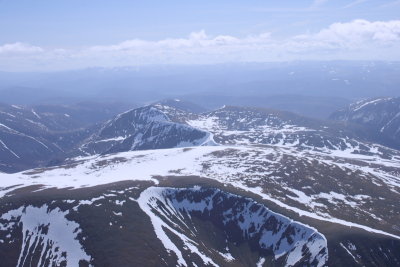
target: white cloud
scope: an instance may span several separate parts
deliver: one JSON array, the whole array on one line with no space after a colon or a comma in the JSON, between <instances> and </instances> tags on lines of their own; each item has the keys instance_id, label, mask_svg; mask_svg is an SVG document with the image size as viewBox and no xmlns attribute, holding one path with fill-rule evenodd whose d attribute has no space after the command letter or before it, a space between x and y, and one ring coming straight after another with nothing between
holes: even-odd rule
<instances>
[{"instance_id":1,"label":"white cloud","mask_svg":"<svg viewBox=\"0 0 400 267\"><path fill-rule=\"evenodd\" d=\"M100 52L130 51L147 50L154 51L154 49L168 49L166 50L183 49L210 48L210 49L222 47L237 46L249 45L267 41L270 37L270 33L265 33L255 36L250 36L242 38L226 35L220 35L213 37L207 35L204 30L197 32L193 32L186 38L180 38L174 39L170 38L157 41L148 41L137 39L125 41L116 45L104 46L94 46L88 49L91 51Z\"/></svg>"},{"instance_id":2,"label":"white cloud","mask_svg":"<svg viewBox=\"0 0 400 267\"><path fill-rule=\"evenodd\" d=\"M348 23L335 23L315 34L301 35L295 37L294 39L312 42L316 41L325 43L328 47L332 45L344 48L359 48L371 46L373 44L384 45L391 44L395 44L399 45L400 37L400 20L388 21L382 21L370 22L366 20L355 20Z\"/></svg>"},{"instance_id":3,"label":"white cloud","mask_svg":"<svg viewBox=\"0 0 400 267\"><path fill-rule=\"evenodd\" d=\"M0 46L0 69L11 69L32 68L55 69L78 68L94 66L101 66L108 67L126 65L165 64L191 64L254 61L309 60L351 59L364 60L400 60L400 20L371 22L366 20L356 20L345 23L334 23L318 32L299 35L286 38L275 38L270 32L242 37L227 35L208 36L204 30L191 33L185 38L170 38L154 41L134 39L111 45L93 46L76 49L45 49L20 43L10 44ZM21 54L21 58L14 56Z\"/></svg>"},{"instance_id":4,"label":"white cloud","mask_svg":"<svg viewBox=\"0 0 400 267\"><path fill-rule=\"evenodd\" d=\"M213 37L209 36L203 31L191 33L188 38L172 39L168 39L157 41L132 40L109 46L96 46L89 49L92 52L96 52L121 53L135 55L145 55L146 53L170 55L170 58L178 58L185 54L192 57L196 55L206 57L212 55L218 55L220 60L224 58L228 61L232 59L238 60L238 55L244 60L248 59L279 60L278 54L288 57L295 57L296 52L302 55L307 53L314 56L316 52L349 51L360 50L376 49L376 47L384 47L393 46L400 49L400 21L389 21L385 22L381 21L371 22L364 20L355 20L347 23L335 23L326 28L316 33L299 35L284 39L276 39L269 33L264 33L259 35L242 37L242 38L226 35L221 35Z\"/></svg>"},{"instance_id":5,"label":"white cloud","mask_svg":"<svg viewBox=\"0 0 400 267\"><path fill-rule=\"evenodd\" d=\"M43 50L42 48L35 46L31 46L31 45L19 42L15 42L17 43L7 44L5 44L1 46L0 47L0 54L9 54L28 53L33 53L42 52Z\"/></svg>"}]
</instances>

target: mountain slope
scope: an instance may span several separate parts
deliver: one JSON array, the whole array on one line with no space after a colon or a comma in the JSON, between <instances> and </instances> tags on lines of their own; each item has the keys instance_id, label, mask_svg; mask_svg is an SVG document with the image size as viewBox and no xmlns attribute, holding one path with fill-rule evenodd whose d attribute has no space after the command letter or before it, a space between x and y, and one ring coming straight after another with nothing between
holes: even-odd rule
<instances>
[{"instance_id":1,"label":"mountain slope","mask_svg":"<svg viewBox=\"0 0 400 267\"><path fill-rule=\"evenodd\" d=\"M258 250L261 255L273 255L274 261L287 266L299 265L316 266L323 266L327 263L328 253L327 242L324 236L309 227L272 212L264 206L249 199L214 189L203 189L199 187L184 189L152 187L142 192L138 200L139 206L151 218L154 229L165 248L175 252L178 257L178 264L187 265L181 253L168 237L166 229L178 236L192 252L203 258L204 264L216 265L211 258L205 255L213 253L205 247L199 248L193 240L200 239L199 233L195 233L192 229L197 229L191 217L197 217L206 221L210 221L215 225L225 230L226 240L238 243L249 242L254 243L254 250ZM230 252L226 243L225 253L218 253L230 262L235 262L235 258ZM266 258L260 257L257 263L264 263ZM200 253L201 249L207 253ZM181 234L186 231L188 235Z\"/></svg>"},{"instance_id":2,"label":"mountain slope","mask_svg":"<svg viewBox=\"0 0 400 267\"><path fill-rule=\"evenodd\" d=\"M45 166L51 161L56 161L65 157L68 152L74 150L77 145L98 130L96 123L115 114L122 106L107 105L92 103L84 103L73 105L40 105L30 107L26 106L8 105L0 104L0 170L7 172L13 172L40 166Z\"/></svg>"},{"instance_id":3,"label":"mountain slope","mask_svg":"<svg viewBox=\"0 0 400 267\"><path fill-rule=\"evenodd\" d=\"M198 114L187 112L164 105L157 105L156 107L172 119L212 133L215 141L220 144L227 145L271 145L290 148L305 151L313 151L331 154L348 154L375 155L380 158L391 158L393 150L373 142L370 138L356 127L345 127L340 124L312 119L301 116L288 112L256 108L225 106L214 111Z\"/></svg>"},{"instance_id":4,"label":"mountain slope","mask_svg":"<svg viewBox=\"0 0 400 267\"><path fill-rule=\"evenodd\" d=\"M365 140L345 127L338 127L336 123L323 123L289 113L253 108L225 107L214 111L198 114L161 103L124 112L106 123L80 149L89 155L67 159L62 165L35 169L13 174L0 173L0 258L6 257L5 266L45 264L99 266L189 266L400 266L400 229L398 225L400 189L400 152ZM64 227L68 236L68 247L63 236L52 234L54 229Z\"/></svg>"},{"instance_id":5,"label":"mountain slope","mask_svg":"<svg viewBox=\"0 0 400 267\"><path fill-rule=\"evenodd\" d=\"M154 149L180 147L203 145L210 145L214 144L210 133L172 120L163 112L152 106L147 106L140 108L134 109L118 115L114 119L107 122L98 133L92 136L86 143L81 146L80 150L87 154L100 154L117 152L135 150Z\"/></svg>"},{"instance_id":6,"label":"mountain slope","mask_svg":"<svg viewBox=\"0 0 400 267\"><path fill-rule=\"evenodd\" d=\"M368 99L352 104L347 108L336 112L331 115L329 119L359 124L365 126L368 131L375 132L379 139L387 139L388 145L392 144L393 146L400 147L400 98L376 98L372 99Z\"/></svg>"},{"instance_id":7,"label":"mountain slope","mask_svg":"<svg viewBox=\"0 0 400 267\"><path fill-rule=\"evenodd\" d=\"M167 99L160 101L153 104L155 106L167 106L187 112L198 114L203 113L207 111L206 109L194 103L188 101L184 101L179 99Z\"/></svg>"},{"instance_id":8,"label":"mountain slope","mask_svg":"<svg viewBox=\"0 0 400 267\"><path fill-rule=\"evenodd\" d=\"M79 225L76 248L82 247L81 257L84 261L87 254L94 266L115 263L132 265L134 261L139 259L155 266L167 266L195 262L197 266L210 265L256 266L257 262L282 266L291 261L307 265L324 266L327 258L329 266L397 266L400 261L398 252L400 248L400 229L396 228L398 217L398 185L387 183L389 172L369 174L370 170L361 168L345 158L336 159L322 158L310 163L307 156L275 148L237 147L214 146L143 151L133 151L82 159L70 165L36 170L18 174L0 174L3 186L0 201L0 253L14 253L7 258L17 261L22 252L17 248L21 247L19 216L25 217L23 207L32 206L43 209L44 204L49 214L57 213ZM28 255L22 254L24 258L37 260L42 251L40 243L29 243L24 246L39 247ZM10 213L15 214L14 225L10 232ZM46 225L48 219L42 218L35 224ZM300 246L305 248L300 254L295 252ZM326 236L327 250L323 240L322 236ZM314 176L310 177L303 170L307 170ZM61 243L55 239L54 244Z\"/></svg>"}]
</instances>

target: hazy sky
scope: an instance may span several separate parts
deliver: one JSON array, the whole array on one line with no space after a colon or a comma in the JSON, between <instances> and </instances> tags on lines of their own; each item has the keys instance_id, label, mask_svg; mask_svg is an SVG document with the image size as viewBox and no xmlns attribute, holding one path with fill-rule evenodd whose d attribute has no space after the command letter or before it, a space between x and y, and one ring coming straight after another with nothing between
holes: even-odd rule
<instances>
[{"instance_id":1,"label":"hazy sky","mask_svg":"<svg viewBox=\"0 0 400 267\"><path fill-rule=\"evenodd\" d=\"M20 71L33 70L52 70L82 68L93 66L118 66L152 64L187 64L256 61L309 60L350 59L373 60L400 60L400 0L305 0L281 1L191 0L187 1L169 0L158 1L112 0L0 0L0 70Z\"/></svg>"}]
</instances>

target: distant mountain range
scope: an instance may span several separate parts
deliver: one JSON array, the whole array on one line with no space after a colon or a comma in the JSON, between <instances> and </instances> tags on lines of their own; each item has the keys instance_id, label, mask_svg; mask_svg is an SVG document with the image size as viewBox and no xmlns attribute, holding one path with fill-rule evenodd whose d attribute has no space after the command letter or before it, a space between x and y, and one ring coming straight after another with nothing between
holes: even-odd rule
<instances>
[{"instance_id":1,"label":"distant mountain range","mask_svg":"<svg viewBox=\"0 0 400 267\"><path fill-rule=\"evenodd\" d=\"M0 171L11 172L39 166L59 164L68 157L102 154L136 150L182 147L213 144L232 145L258 144L287 146L303 150L334 151L345 151L349 153L372 154L376 153L389 157L391 153L389 148L399 148L400 144L398 134L398 99L392 98L359 102L332 114L329 120L318 120L305 117L288 112L258 108L227 106L211 111L207 111L196 104L176 99L166 100L117 114L125 106L116 104L105 106L101 104L83 104L76 106L68 106L46 105L30 107L14 105L2 105L0 111L0 151L3 155L0 165ZM381 144L379 149L375 148L375 144Z\"/></svg>"},{"instance_id":2,"label":"distant mountain range","mask_svg":"<svg viewBox=\"0 0 400 267\"><path fill-rule=\"evenodd\" d=\"M377 97L383 95L399 97L400 93L398 89L400 62L360 61L325 61L303 62L294 62L254 63L203 65L170 65L114 68L96 68L68 71L41 73L16 73L0 72L0 87L1 101L8 104L31 105L42 103L74 103L80 101L102 102L115 101L142 106L162 99L177 98L196 103L211 111L223 105L258 107L290 111L310 117L325 119L333 112L346 106L357 99Z\"/></svg>"}]
</instances>

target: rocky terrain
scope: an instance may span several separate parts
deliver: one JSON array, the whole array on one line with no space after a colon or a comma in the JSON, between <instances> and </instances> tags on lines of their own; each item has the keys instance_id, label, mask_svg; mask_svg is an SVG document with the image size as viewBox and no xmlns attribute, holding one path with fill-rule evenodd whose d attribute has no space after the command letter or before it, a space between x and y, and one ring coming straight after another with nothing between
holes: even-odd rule
<instances>
[{"instance_id":1,"label":"rocky terrain","mask_svg":"<svg viewBox=\"0 0 400 267\"><path fill-rule=\"evenodd\" d=\"M169 119L167 115L158 109L152 106L148 106L142 108L134 109L124 113L120 114L114 119L104 124L100 131L94 135L78 149L88 155L95 154L102 154L116 152L135 150L156 149L204 145L213 145L212 135L208 132L192 127L188 125L175 122Z\"/></svg>"},{"instance_id":2,"label":"rocky terrain","mask_svg":"<svg viewBox=\"0 0 400 267\"><path fill-rule=\"evenodd\" d=\"M334 113L329 117L333 120L342 121L348 123L353 123L365 126L369 132L374 132L377 137L386 141L387 145L391 145L400 148L400 98L386 97L388 98L375 98L362 100L352 104L347 108Z\"/></svg>"},{"instance_id":3,"label":"rocky terrain","mask_svg":"<svg viewBox=\"0 0 400 267\"><path fill-rule=\"evenodd\" d=\"M110 104L86 103L72 105L47 105L25 106L0 104L0 171L7 172L13 172L40 166L45 166L50 162L62 158L71 151L75 150L77 145L97 131L99 126L95 125L117 114L124 109L124 105Z\"/></svg>"},{"instance_id":4,"label":"rocky terrain","mask_svg":"<svg viewBox=\"0 0 400 267\"><path fill-rule=\"evenodd\" d=\"M400 196L400 151L374 142L340 123L319 121L284 112L254 108L224 107L214 111L199 113L189 109L182 109L173 102L161 102L123 113L106 122L78 145L73 158L70 152L58 166L45 166L10 174L0 173L0 258L5 259L3 266L143 266L144 261L146 266L400 266L400 233L398 200ZM57 234L61 228L64 235Z\"/></svg>"}]
</instances>

